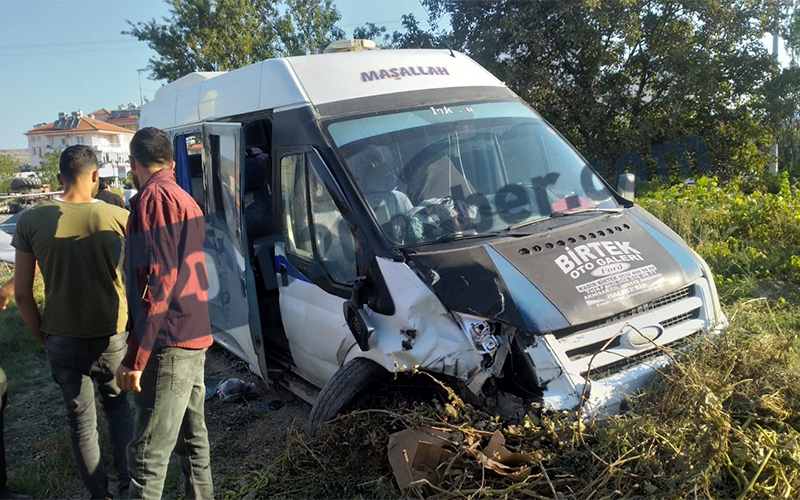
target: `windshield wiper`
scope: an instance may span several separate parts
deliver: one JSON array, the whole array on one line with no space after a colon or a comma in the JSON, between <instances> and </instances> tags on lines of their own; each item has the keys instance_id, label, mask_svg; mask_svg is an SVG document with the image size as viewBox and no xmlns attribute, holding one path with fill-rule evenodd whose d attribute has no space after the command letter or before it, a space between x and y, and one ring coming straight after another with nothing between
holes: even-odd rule
<instances>
[{"instance_id":1,"label":"windshield wiper","mask_svg":"<svg viewBox=\"0 0 800 500\"><path fill-rule=\"evenodd\" d=\"M602 208L592 207L590 208L579 208L569 209L553 212L550 216L550 218L556 218L566 216L595 212L616 214L624 211L624 208Z\"/></svg>"},{"instance_id":2,"label":"windshield wiper","mask_svg":"<svg viewBox=\"0 0 800 500\"><path fill-rule=\"evenodd\" d=\"M468 239L490 237L494 237L499 235L501 233L494 232L482 233L470 234L466 234L462 232L455 232L442 235L437 238L427 241L421 243L424 244L433 244L446 243L454 241L458 239Z\"/></svg>"},{"instance_id":3,"label":"windshield wiper","mask_svg":"<svg viewBox=\"0 0 800 500\"><path fill-rule=\"evenodd\" d=\"M576 208L563 210L554 212L547 217L544 217L528 221L513 225L507 228L506 231L514 231L530 225L550 219L579 214L590 213L595 212L616 214L624 211L624 208L599 208L595 207L589 208Z\"/></svg>"}]
</instances>

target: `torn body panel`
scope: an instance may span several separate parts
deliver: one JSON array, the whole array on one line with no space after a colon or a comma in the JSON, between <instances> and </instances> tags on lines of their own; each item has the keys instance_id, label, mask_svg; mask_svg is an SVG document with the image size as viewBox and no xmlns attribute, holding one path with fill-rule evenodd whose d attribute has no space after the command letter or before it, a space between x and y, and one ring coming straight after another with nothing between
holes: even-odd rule
<instances>
[{"instance_id":1,"label":"torn body panel","mask_svg":"<svg viewBox=\"0 0 800 500\"><path fill-rule=\"evenodd\" d=\"M483 358L436 296L405 263L392 261L378 257L379 268L386 282L396 307L393 315L376 314L365 305L366 316L374 330L369 340L370 350L365 352L353 347L355 343L350 336L346 342L351 342L348 347L343 341L338 353L348 352L340 361L346 362L355 357L363 357L373 360L391 372L411 370L416 367L465 381L480 364Z\"/></svg>"}]
</instances>

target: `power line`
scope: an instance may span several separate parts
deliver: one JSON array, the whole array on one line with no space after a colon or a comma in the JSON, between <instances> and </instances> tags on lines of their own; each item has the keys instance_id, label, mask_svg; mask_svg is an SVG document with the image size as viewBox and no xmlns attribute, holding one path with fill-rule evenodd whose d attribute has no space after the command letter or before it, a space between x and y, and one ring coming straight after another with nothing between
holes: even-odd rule
<instances>
[{"instance_id":1,"label":"power line","mask_svg":"<svg viewBox=\"0 0 800 500\"><path fill-rule=\"evenodd\" d=\"M39 44L14 45L0 46L0 50L23 49L43 48L57 46L56 47L100 44L113 43L126 43L139 42L139 40L123 39L115 39L111 40L80 41L72 42L58 42Z\"/></svg>"},{"instance_id":2,"label":"power line","mask_svg":"<svg viewBox=\"0 0 800 500\"><path fill-rule=\"evenodd\" d=\"M53 55L75 53L86 53L88 49L75 49L77 50L57 51L45 51L35 52L13 53L8 54L6 53L0 53L0 57L9 56L22 56L45 55ZM138 50L142 48L140 45L136 47L127 47L105 48L92 48L91 52L106 51L115 51L134 50Z\"/></svg>"}]
</instances>

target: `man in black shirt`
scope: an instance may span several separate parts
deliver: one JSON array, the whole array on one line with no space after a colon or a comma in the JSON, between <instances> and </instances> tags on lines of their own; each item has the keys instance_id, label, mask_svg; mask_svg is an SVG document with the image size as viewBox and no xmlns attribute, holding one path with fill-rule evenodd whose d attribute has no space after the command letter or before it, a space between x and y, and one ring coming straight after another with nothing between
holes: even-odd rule
<instances>
[{"instance_id":1,"label":"man in black shirt","mask_svg":"<svg viewBox=\"0 0 800 500\"><path fill-rule=\"evenodd\" d=\"M101 180L99 182L99 189L97 194L95 198L103 201L110 204L118 206L122 208L126 208L124 200L118 195L110 191L108 184L105 181Z\"/></svg>"}]
</instances>

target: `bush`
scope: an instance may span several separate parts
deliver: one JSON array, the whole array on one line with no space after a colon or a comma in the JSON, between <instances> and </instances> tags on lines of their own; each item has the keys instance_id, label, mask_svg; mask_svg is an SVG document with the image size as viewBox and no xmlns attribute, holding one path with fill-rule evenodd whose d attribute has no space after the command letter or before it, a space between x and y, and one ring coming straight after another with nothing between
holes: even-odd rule
<instances>
[{"instance_id":1,"label":"bush","mask_svg":"<svg viewBox=\"0 0 800 500\"><path fill-rule=\"evenodd\" d=\"M755 182L740 180L722 185L712 178L703 178L692 184L683 184L645 194L637 202L676 231L708 262L715 274L723 299L730 301L739 298L790 291L800 283L800 189L790 186L787 174L783 174Z\"/></svg>"}]
</instances>

